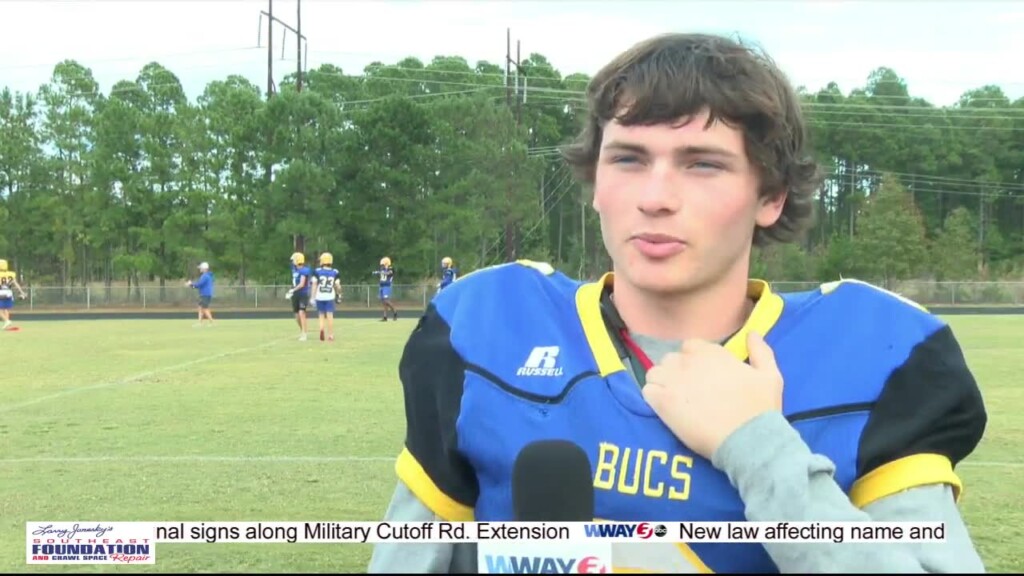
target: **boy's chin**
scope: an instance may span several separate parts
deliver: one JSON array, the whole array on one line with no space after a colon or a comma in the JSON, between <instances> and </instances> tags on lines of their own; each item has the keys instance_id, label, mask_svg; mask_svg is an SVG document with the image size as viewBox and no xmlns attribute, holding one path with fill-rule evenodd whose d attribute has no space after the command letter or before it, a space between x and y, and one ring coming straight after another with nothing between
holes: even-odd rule
<instances>
[{"instance_id":1,"label":"boy's chin","mask_svg":"<svg viewBox=\"0 0 1024 576\"><path fill-rule=\"evenodd\" d=\"M654 263L646 263L631 268L624 279L626 280L638 290L649 294L664 295L669 295L685 293L691 291L697 281L690 272L679 266L677 261L673 265L666 263L656 262Z\"/></svg>"}]
</instances>

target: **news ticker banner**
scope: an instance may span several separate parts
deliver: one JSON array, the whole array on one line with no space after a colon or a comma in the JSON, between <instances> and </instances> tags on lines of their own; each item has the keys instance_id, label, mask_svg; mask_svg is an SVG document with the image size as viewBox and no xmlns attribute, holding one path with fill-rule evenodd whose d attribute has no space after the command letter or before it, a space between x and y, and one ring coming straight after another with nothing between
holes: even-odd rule
<instances>
[{"instance_id":1,"label":"news ticker banner","mask_svg":"<svg viewBox=\"0 0 1024 576\"><path fill-rule=\"evenodd\" d=\"M40 521L26 523L26 551L28 564L155 564L157 543L205 544L236 543L338 544L415 543L473 543L497 546L513 545L519 550L524 545L538 549L587 543L761 543L944 542L944 522L585 522L563 523L499 522L338 522L324 521L300 522L148 522Z\"/></svg>"}]
</instances>

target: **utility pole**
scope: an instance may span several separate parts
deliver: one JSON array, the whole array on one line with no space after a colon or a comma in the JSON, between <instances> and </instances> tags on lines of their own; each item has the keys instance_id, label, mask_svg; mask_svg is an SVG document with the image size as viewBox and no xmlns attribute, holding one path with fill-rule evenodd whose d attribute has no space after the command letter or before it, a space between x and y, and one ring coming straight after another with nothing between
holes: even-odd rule
<instances>
[{"instance_id":1,"label":"utility pole","mask_svg":"<svg viewBox=\"0 0 1024 576\"><path fill-rule=\"evenodd\" d=\"M304 60L308 61L308 41L301 33L301 0L297 0L297 24L299 28L294 28L273 15L273 0L268 0L268 10L260 12L260 20L259 33L262 34L262 20L264 15L268 18L267 33L268 37L267 56L267 98L268 102L275 94L276 90L273 77L273 27L275 22L295 35L297 39L297 64L296 85L297 91L301 92L302 87L303 65ZM293 249L298 252L304 252L304 236L300 234L293 234ZM267 187L272 184L272 165L265 166ZM273 131L267 130L268 146L272 144ZM287 31L282 39L282 59L284 58L285 42L287 35ZM305 42L306 58L303 58L303 46Z\"/></svg>"},{"instance_id":2,"label":"utility pole","mask_svg":"<svg viewBox=\"0 0 1024 576\"><path fill-rule=\"evenodd\" d=\"M274 91L273 70L272 33L274 17L273 16L273 0L268 0L268 9L267 13L268 19L268 26L267 30L268 34L268 50L267 55L268 61L267 76L267 97L268 101L273 95Z\"/></svg>"},{"instance_id":3,"label":"utility pole","mask_svg":"<svg viewBox=\"0 0 1024 576\"><path fill-rule=\"evenodd\" d=\"M505 73L506 99L507 105L511 107L511 99L512 93L511 86L509 82L510 78L511 52L511 35L510 28L507 28L506 56L505 63Z\"/></svg>"},{"instance_id":4,"label":"utility pole","mask_svg":"<svg viewBox=\"0 0 1024 576\"><path fill-rule=\"evenodd\" d=\"M517 129L521 124L521 110L522 98L520 95L520 83L519 81L521 73L521 65L520 61L521 49L521 44L518 38L516 44L517 46L515 68L516 68L515 79L516 107L515 113Z\"/></svg>"},{"instance_id":5,"label":"utility pole","mask_svg":"<svg viewBox=\"0 0 1024 576\"><path fill-rule=\"evenodd\" d=\"M268 68L268 100L276 91L273 80L273 44L272 39L273 25L277 23L286 30L282 38L282 60L285 56L285 47L288 31L296 36L297 42L296 54L297 58L296 80L297 92L302 90L303 65L304 61L308 66L308 40L301 32L301 0L297 0L297 20L298 28L293 27L273 15L273 0L268 0L268 10L260 12L260 34L262 34L262 20L265 15L268 19Z\"/></svg>"},{"instance_id":6,"label":"utility pole","mask_svg":"<svg viewBox=\"0 0 1024 576\"><path fill-rule=\"evenodd\" d=\"M516 125L513 140L517 138L521 123L522 99L520 95L519 80L520 76L525 77L521 65L521 42L517 40L516 60L512 61L511 48L511 30L507 27L506 44L506 71L505 76L507 105L513 109ZM513 219L512 180L510 180L506 189L505 250L506 261L511 262L517 258L518 239L517 239L515 223ZM512 65L515 65L515 89L513 93L512 79ZM513 167L511 178L517 177ZM514 92L515 102L514 109L512 101ZM509 145L511 155L512 141Z\"/></svg>"},{"instance_id":7,"label":"utility pole","mask_svg":"<svg viewBox=\"0 0 1024 576\"><path fill-rule=\"evenodd\" d=\"M509 180L506 187L506 210L504 236L505 252L505 258L506 262L511 262L515 260L515 252L513 242L512 197L512 179L511 161L509 168L510 168ZM506 103L511 109L512 101L511 72L510 68L511 64L511 35L510 28L507 28L506 43L505 75L506 93ZM512 158L511 142L507 143L509 151L507 157Z\"/></svg>"}]
</instances>

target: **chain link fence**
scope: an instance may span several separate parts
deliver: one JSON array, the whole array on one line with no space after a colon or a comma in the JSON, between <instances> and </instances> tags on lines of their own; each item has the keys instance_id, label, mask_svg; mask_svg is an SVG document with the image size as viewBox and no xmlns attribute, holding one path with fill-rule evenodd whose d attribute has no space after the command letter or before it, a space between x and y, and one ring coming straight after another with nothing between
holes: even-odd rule
<instances>
[{"instance_id":1,"label":"chain link fence","mask_svg":"<svg viewBox=\"0 0 1024 576\"><path fill-rule=\"evenodd\" d=\"M110 287L63 287L30 286L25 289L27 298L17 304L24 309L39 311L112 310L165 310L194 309L198 303L198 292L189 286L166 286ZM249 285L245 286L215 286L211 308L226 310L272 310L291 311L291 303L284 297L291 287L286 285ZM436 286L416 285L393 285L390 301L398 308L413 307L424 308L436 292ZM342 301L338 309L367 309L380 307L377 285L344 285L341 290Z\"/></svg>"},{"instance_id":2,"label":"chain link fence","mask_svg":"<svg viewBox=\"0 0 1024 576\"><path fill-rule=\"evenodd\" d=\"M144 309L161 310L194 309L198 302L197 291L189 286L166 286L112 287L60 287L32 286L26 288L27 300L18 303L22 309L49 311ZM886 288L925 306L1024 306L1024 282L944 282L904 281L887 283ZM216 286L212 305L213 309L266 310L290 311L290 302L284 298L290 287L285 285L249 285L245 286ZM343 285L341 291L342 301L339 310L374 309L379 307L378 285ZM393 285L391 301L398 308L424 308L437 291L435 285ZM820 282L772 282L773 289L780 293L816 289Z\"/></svg>"}]
</instances>

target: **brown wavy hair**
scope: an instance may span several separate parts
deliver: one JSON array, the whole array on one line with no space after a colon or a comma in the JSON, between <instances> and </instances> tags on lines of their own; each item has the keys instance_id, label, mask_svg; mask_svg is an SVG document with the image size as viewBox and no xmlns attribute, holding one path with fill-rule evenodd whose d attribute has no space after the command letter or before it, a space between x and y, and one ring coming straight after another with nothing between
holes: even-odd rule
<instances>
[{"instance_id":1,"label":"brown wavy hair","mask_svg":"<svg viewBox=\"0 0 1024 576\"><path fill-rule=\"evenodd\" d=\"M674 122L708 109L710 113L709 125L716 120L743 129L746 154L760 174L760 196L776 196L785 190L788 194L781 216L772 226L755 230L754 245L762 246L771 241L786 242L795 240L812 224L814 216L814 194L822 182L821 168L806 148L807 134L798 96L783 73L767 55L728 38L703 34L669 34L653 37L632 47L607 64L590 82L586 91L587 111L583 128L573 143L562 149L563 157L585 188L593 188L604 127L612 118L624 125L651 125Z\"/></svg>"}]
</instances>

